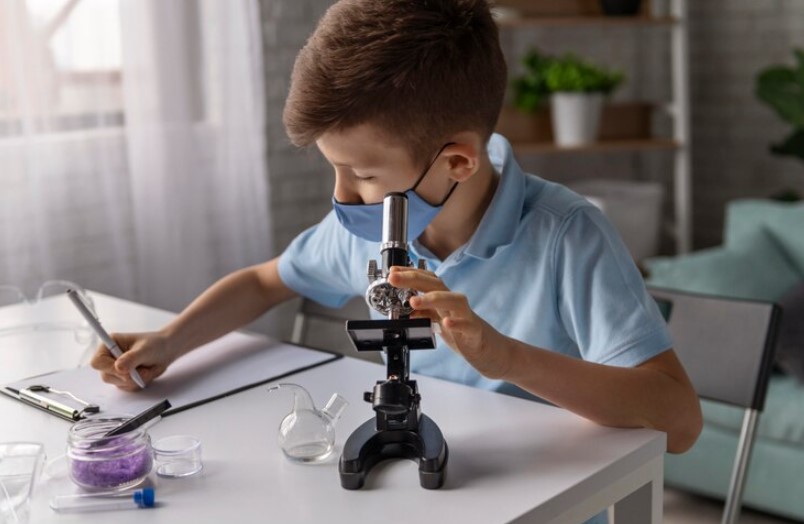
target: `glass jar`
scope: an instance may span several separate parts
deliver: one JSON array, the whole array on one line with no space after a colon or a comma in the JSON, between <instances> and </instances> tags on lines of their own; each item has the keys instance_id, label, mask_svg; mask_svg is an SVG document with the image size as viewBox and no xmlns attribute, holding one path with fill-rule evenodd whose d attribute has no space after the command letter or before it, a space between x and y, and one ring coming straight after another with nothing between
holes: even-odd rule
<instances>
[{"instance_id":1,"label":"glass jar","mask_svg":"<svg viewBox=\"0 0 804 524\"><path fill-rule=\"evenodd\" d=\"M122 417L101 416L89 417L74 424L68 434L67 449L70 477L79 486L88 490L113 490L127 488L138 484L144 480L152 469L153 461L150 437L145 429L139 428L126 433L109 437L103 437L106 433L118 426L127 419Z\"/></svg>"}]
</instances>

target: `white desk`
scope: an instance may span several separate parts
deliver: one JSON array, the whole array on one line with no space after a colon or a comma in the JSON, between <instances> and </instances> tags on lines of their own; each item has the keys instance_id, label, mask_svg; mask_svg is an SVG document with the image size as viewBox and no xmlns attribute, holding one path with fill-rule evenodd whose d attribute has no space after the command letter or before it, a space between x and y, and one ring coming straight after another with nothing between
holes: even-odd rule
<instances>
[{"instance_id":1,"label":"white desk","mask_svg":"<svg viewBox=\"0 0 804 524\"><path fill-rule=\"evenodd\" d=\"M295 465L285 459L276 444L276 430L281 419L292 407L288 393L271 393L262 386L167 417L149 431L154 438L175 434L193 434L202 440L205 469L201 475L187 479L155 479L159 509L114 512L114 523L133 523L234 522L329 523L396 522L504 522L565 523L580 522L616 503L617 523L661 523L664 434L649 430L624 430L601 427L564 410L425 377L418 377L423 409L441 428L450 447L446 482L443 489L430 491L420 488L416 463L404 460L387 461L374 467L363 490L349 491L340 488L336 456L320 465ZM374 414L370 407L361 397L385 373L382 366L347 358L282 379L308 388L319 407L336 391L350 402L337 428L339 447L357 426ZM0 398L0 441L31 440L43 442L50 458L63 452L69 423L8 398ZM94 293L100 317L111 331L153 329L170 317L167 313ZM76 491L65 477L39 484L31 508L31 523L107 522L111 513L56 514L47 506L50 495ZM14 359L13 367L26 375L25 358Z\"/></svg>"}]
</instances>

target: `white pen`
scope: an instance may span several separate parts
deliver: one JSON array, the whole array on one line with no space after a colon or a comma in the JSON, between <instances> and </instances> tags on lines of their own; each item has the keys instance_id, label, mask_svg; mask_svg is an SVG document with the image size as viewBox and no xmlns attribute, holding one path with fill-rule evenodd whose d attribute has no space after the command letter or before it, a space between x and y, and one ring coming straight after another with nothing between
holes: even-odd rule
<instances>
[{"instance_id":1,"label":"white pen","mask_svg":"<svg viewBox=\"0 0 804 524\"><path fill-rule=\"evenodd\" d=\"M98 319L87 307L76 291L73 289L68 289L67 294L69 298L92 328L101 339L106 347L115 358L119 358L122 354L122 352L117 344L105 330L101 325ZM131 368L130 373L131 378L139 387L144 389L146 385L136 370Z\"/></svg>"}]
</instances>

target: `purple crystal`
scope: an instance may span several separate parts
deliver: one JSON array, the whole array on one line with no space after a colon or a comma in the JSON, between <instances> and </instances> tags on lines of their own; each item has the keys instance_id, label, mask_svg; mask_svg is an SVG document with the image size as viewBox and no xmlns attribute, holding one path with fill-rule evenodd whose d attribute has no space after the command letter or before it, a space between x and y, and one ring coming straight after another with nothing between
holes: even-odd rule
<instances>
[{"instance_id":1,"label":"purple crystal","mask_svg":"<svg viewBox=\"0 0 804 524\"><path fill-rule=\"evenodd\" d=\"M103 446L99 446L94 449L84 449L77 453L73 453L71 459L71 476L76 483L86 488L114 488L129 485L137 482L144 478L150 471L152 467L152 458L150 446L135 442L128 441L122 436L119 442L110 441Z\"/></svg>"}]
</instances>

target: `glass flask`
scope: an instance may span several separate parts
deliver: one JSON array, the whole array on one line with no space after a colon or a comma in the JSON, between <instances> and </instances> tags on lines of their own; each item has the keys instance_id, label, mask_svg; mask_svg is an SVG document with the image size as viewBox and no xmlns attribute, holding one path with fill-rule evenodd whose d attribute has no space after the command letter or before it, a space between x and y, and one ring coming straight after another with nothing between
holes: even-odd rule
<instances>
[{"instance_id":1,"label":"glass flask","mask_svg":"<svg viewBox=\"0 0 804 524\"><path fill-rule=\"evenodd\" d=\"M293 409L280 423L278 435L278 443L287 458L295 462L306 463L320 462L328 458L334 449L335 441L335 426L338 419L349 402L335 392L332 396L326 406L320 410L314 406L311 396L305 388L296 384L284 383L269 388L269 392L285 390L291 391L294 395L294 402Z\"/></svg>"}]
</instances>

